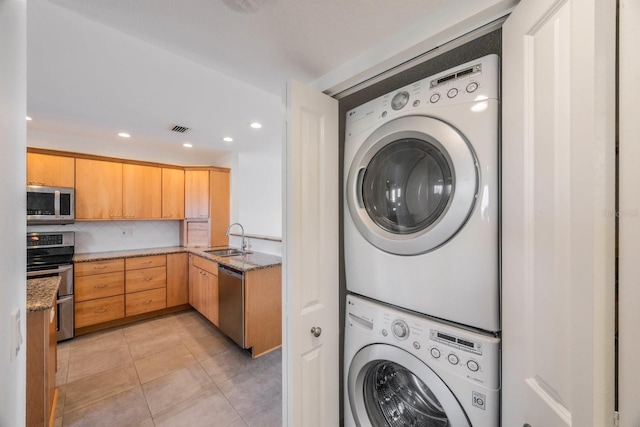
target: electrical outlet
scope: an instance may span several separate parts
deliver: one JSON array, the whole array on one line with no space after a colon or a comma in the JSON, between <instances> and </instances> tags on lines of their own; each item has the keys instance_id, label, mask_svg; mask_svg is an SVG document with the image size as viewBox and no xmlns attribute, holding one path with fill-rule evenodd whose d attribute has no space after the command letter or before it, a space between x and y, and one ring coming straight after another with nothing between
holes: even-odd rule
<instances>
[{"instance_id":1,"label":"electrical outlet","mask_svg":"<svg viewBox=\"0 0 640 427\"><path fill-rule=\"evenodd\" d=\"M132 228L123 228L122 227L121 232L122 237L128 237L128 238L132 237Z\"/></svg>"},{"instance_id":2,"label":"electrical outlet","mask_svg":"<svg viewBox=\"0 0 640 427\"><path fill-rule=\"evenodd\" d=\"M16 358L18 354L23 343L23 339L21 331L21 322L20 309L14 309L11 314L11 350L10 361L13 362Z\"/></svg>"}]
</instances>

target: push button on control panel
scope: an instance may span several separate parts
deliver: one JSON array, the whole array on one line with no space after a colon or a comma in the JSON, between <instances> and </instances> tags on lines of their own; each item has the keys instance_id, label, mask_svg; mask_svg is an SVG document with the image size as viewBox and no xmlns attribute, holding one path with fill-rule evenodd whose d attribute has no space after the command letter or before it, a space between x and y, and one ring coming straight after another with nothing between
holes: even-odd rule
<instances>
[{"instance_id":1,"label":"push button on control panel","mask_svg":"<svg viewBox=\"0 0 640 427\"><path fill-rule=\"evenodd\" d=\"M431 348L430 352L431 356L435 358L436 359L440 358L441 354L440 350L434 347L435 348Z\"/></svg>"},{"instance_id":2,"label":"push button on control panel","mask_svg":"<svg viewBox=\"0 0 640 427\"><path fill-rule=\"evenodd\" d=\"M436 93L437 94L433 94L430 98L430 102L432 103L435 103L439 101L440 99L440 95Z\"/></svg>"},{"instance_id":3,"label":"push button on control panel","mask_svg":"<svg viewBox=\"0 0 640 427\"><path fill-rule=\"evenodd\" d=\"M476 91L478 88L478 83L474 82L472 82L467 85L466 90L468 93L472 93Z\"/></svg>"},{"instance_id":4,"label":"push button on control panel","mask_svg":"<svg viewBox=\"0 0 640 427\"><path fill-rule=\"evenodd\" d=\"M477 362L473 360L469 360L467 363L467 365L468 369L474 372L476 372L479 370L479 366Z\"/></svg>"},{"instance_id":5,"label":"push button on control panel","mask_svg":"<svg viewBox=\"0 0 640 427\"><path fill-rule=\"evenodd\" d=\"M452 88L447 92L447 96L450 98L454 98L458 93L458 89L454 88Z\"/></svg>"},{"instance_id":6,"label":"push button on control panel","mask_svg":"<svg viewBox=\"0 0 640 427\"><path fill-rule=\"evenodd\" d=\"M454 365L457 365L459 361L459 360L458 356L452 353L450 354L449 354L447 358L450 363Z\"/></svg>"}]
</instances>

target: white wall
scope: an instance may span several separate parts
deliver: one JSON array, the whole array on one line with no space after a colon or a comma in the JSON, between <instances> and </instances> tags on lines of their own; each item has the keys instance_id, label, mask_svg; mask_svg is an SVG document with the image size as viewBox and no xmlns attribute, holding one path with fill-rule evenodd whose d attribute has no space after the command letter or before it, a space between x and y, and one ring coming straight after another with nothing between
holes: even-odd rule
<instances>
[{"instance_id":1,"label":"white wall","mask_svg":"<svg viewBox=\"0 0 640 427\"><path fill-rule=\"evenodd\" d=\"M26 137L25 115L26 111L26 2L22 0L0 0L0 141L2 153L0 157L0 180L2 187L0 194L0 234L2 241L0 248L0 271L1 275L0 294L0 426L24 426L25 418L26 369L26 344L22 345L16 359L10 361L10 342L11 338L10 319L11 312L16 309L20 310L22 336L26 339L26 260L25 253L26 249L24 212L26 208L24 191L26 183L26 157L25 153Z\"/></svg>"},{"instance_id":2,"label":"white wall","mask_svg":"<svg viewBox=\"0 0 640 427\"><path fill-rule=\"evenodd\" d=\"M235 154L232 161L231 192L231 222L237 222L241 223L246 234L274 237L280 238L282 234L282 163L281 138L274 141L265 141L265 149ZM251 238L249 242L250 248L255 251L281 255L281 242ZM232 237L230 241L231 246L240 246L240 239ZM231 232L238 233L240 228L234 228Z\"/></svg>"}]
</instances>

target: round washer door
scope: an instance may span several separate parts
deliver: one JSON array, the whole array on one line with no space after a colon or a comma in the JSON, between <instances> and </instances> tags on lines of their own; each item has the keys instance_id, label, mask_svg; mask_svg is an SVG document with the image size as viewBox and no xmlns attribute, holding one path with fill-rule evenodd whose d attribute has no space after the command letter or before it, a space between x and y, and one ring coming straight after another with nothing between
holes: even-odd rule
<instances>
[{"instance_id":1,"label":"round washer door","mask_svg":"<svg viewBox=\"0 0 640 427\"><path fill-rule=\"evenodd\" d=\"M390 427L413 426L438 427L472 427L459 401L447 386L427 365L406 351L390 345L380 344L373 344L362 349L356 354L351 363L348 374L348 394L352 412L356 425L364 427Z\"/></svg>"},{"instance_id":2,"label":"round washer door","mask_svg":"<svg viewBox=\"0 0 640 427\"><path fill-rule=\"evenodd\" d=\"M389 122L374 131L364 142L356 154L349 168L345 192L350 215L362 236L381 250L398 255L416 255L431 251L446 243L464 226L474 207L479 187L477 161L473 151L462 134L445 122L431 117L421 116L406 116Z\"/></svg>"}]
</instances>

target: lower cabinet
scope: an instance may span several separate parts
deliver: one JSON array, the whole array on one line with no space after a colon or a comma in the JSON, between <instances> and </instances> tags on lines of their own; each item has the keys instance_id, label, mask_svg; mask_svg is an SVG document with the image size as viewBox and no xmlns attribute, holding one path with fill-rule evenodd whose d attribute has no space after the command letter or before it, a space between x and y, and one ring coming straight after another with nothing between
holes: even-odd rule
<instances>
[{"instance_id":1,"label":"lower cabinet","mask_svg":"<svg viewBox=\"0 0 640 427\"><path fill-rule=\"evenodd\" d=\"M218 284L217 263L190 254L189 281L189 303L198 311L215 325L219 326L218 293Z\"/></svg>"},{"instance_id":2,"label":"lower cabinet","mask_svg":"<svg viewBox=\"0 0 640 427\"><path fill-rule=\"evenodd\" d=\"M75 328L79 329L91 326L119 320L126 323L126 318L178 306L189 304L189 291L188 278L189 260L187 252L174 254L134 257L75 263ZM85 330L80 333L89 332Z\"/></svg>"},{"instance_id":3,"label":"lower cabinet","mask_svg":"<svg viewBox=\"0 0 640 427\"><path fill-rule=\"evenodd\" d=\"M54 308L42 311L28 312L27 317L27 351L26 356L27 360L26 375L26 427L50 425L55 416L54 401L56 397L55 384L55 379L57 364L57 343L55 298L52 303Z\"/></svg>"}]
</instances>

